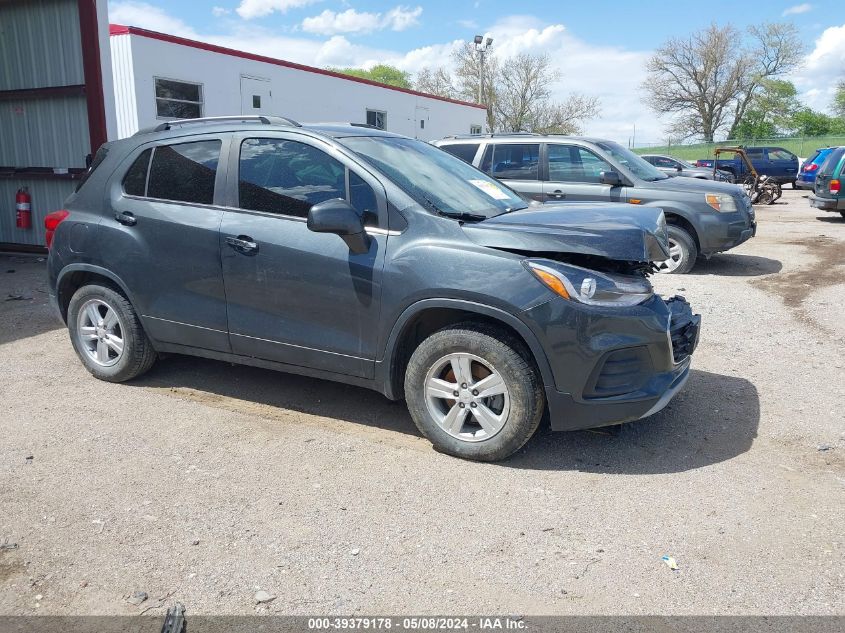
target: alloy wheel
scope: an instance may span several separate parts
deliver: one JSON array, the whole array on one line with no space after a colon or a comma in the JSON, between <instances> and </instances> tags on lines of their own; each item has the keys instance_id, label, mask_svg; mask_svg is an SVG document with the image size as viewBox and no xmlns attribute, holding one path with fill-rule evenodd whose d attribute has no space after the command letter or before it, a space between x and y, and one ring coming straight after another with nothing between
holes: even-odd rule
<instances>
[{"instance_id":1,"label":"alloy wheel","mask_svg":"<svg viewBox=\"0 0 845 633\"><path fill-rule=\"evenodd\" d=\"M486 440L500 432L507 421L510 408L510 394L503 378L490 363L475 355L461 352L447 355L438 360L428 372L425 378L425 388L426 404L428 411L438 425L451 436L462 441L475 442Z\"/></svg>"},{"instance_id":2,"label":"alloy wheel","mask_svg":"<svg viewBox=\"0 0 845 633\"><path fill-rule=\"evenodd\" d=\"M124 327L120 317L114 308L101 299L90 299L81 306L78 314L76 335L81 348L90 360L101 366L112 366L120 360L124 352Z\"/></svg>"},{"instance_id":3,"label":"alloy wheel","mask_svg":"<svg viewBox=\"0 0 845 633\"><path fill-rule=\"evenodd\" d=\"M668 241L669 243L669 258L659 263L658 266L661 272L670 273L676 271L683 261L683 251L681 245L674 239L670 237Z\"/></svg>"}]
</instances>

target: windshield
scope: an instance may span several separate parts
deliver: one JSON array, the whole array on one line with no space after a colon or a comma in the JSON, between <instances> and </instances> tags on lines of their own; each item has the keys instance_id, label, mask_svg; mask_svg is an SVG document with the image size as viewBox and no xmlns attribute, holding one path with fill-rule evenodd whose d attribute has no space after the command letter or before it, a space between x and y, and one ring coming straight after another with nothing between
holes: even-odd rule
<instances>
[{"instance_id":1,"label":"windshield","mask_svg":"<svg viewBox=\"0 0 845 633\"><path fill-rule=\"evenodd\" d=\"M528 206L526 201L510 189L447 152L421 141L400 137L350 137L339 140L348 148L366 160L389 178L419 204L436 213L459 216L468 214L482 220Z\"/></svg>"},{"instance_id":2,"label":"windshield","mask_svg":"<svg viewBox=\"0 0 845 633\"><path fill-rule=\"evenodd\" d=\"M653 181L665 179L669 177L642 158L631 151L615 142L607 141L603 141L595 144L607 152L619 163L639 178L646 181Z\"/></svg>"}]
</instances>

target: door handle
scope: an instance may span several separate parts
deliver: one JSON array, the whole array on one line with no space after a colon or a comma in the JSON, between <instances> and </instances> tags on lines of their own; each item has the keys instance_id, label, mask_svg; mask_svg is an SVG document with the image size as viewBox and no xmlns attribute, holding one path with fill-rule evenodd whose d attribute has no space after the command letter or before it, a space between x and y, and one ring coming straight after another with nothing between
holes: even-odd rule
<instances>
[{"instance_id":1,"label":"door handle","mask_svg":"<svg viewBox=\"0 0 845 633\"><path fill-rule=\"evenodd\" d=\"M137 224L137 220L134 215L134 214L128 211L114 213L115 220L120 223L127 226L133 226Z\"/></svg>"},{"instance_id":2,"label":"door handle","mask_svg":"<svg viewBox=\"0 0 845 633\"><path fill-rule=\"evenodd\" d=\"M226 236L226 243L236 251L246 255L253 255L257 253L259 249L258 245L250 236L240 235L236 237L232 236Z\"/></svg>"},{"instance_id":3,"label":"door handle","mask_svg":"<svg viewBox=\"0 0 845 633\"><path fill-rule=\"evenodd\" d=\"M547 195L551 197L557 199L562 199L566 197L566 193L560 190L555 190Z\"/></svg>"}]
</instances>

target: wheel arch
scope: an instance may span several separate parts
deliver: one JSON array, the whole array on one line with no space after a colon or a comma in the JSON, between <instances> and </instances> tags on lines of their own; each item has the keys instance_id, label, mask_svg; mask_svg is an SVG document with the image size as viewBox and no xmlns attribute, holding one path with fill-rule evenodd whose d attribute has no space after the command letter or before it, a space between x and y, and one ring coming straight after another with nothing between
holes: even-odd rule
<instances>
[{"instance_id":1,"label":"wheel arch","mask_svg":"<svg viewBox=\"0 0 845 633\"><path fill-rule=\"evenodd\" d=\"M554 384L550 364L537 338L526 324L510 313L496 307L458 299L423 299L406 308L397 319L392 328L386 343L382 360L377 363L376 379L386 397L397 400L403 397L404 373L411 355L416 348L427 336L449 325L470 321L502 328L522 342L530 354L541 375L544 384Z\"/></svg>"},{"instance_id":2,"label":"wheel arch","mask_svg":"<svg viewBox=\"0 0 845 633\"><path fill-rule=\"evenodd\" d=\"M95 265L87 264L72 264L62 269L57 279L56 286L56 300L63 321L67 322L68 306L73 295L79 288L92 282L99 281L119 291L134 305L131 295L122 280L109 270Z\"/></svg>"}]
</instances>

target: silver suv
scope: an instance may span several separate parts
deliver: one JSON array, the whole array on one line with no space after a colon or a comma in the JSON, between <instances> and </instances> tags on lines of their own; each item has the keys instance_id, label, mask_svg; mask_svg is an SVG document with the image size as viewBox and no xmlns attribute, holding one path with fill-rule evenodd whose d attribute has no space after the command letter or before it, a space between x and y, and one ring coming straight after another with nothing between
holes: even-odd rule
<instances>
[{"instance_id":1,"label":"silver suv","mask_svg":"<svg viewBox=\"0 0 845 633\"><path fill-rule=\"evenodd\" d=\"M670 258L659 265L664 272L685 273L691 271L698 257L728 250L753 237L756 232L756 223L751 201L740 186L679 176L671 178L626 148L612 141L590 138L521 134L451 137L433 143L501 181L525 197L543 202L583 202L588 201L617 202L662 208L669 224Z\"/></svg>"}]
</instances>

